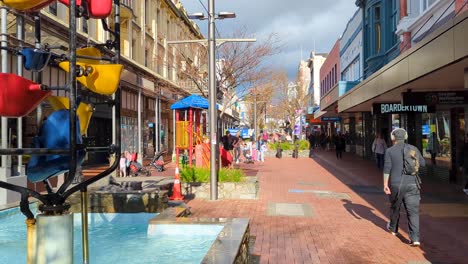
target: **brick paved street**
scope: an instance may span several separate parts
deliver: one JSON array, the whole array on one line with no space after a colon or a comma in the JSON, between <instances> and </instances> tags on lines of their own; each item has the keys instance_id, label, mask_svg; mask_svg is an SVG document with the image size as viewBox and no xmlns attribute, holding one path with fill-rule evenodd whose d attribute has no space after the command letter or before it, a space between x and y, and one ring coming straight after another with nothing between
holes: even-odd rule
<instances>
[{"instance_id":1,"label":"brick paved street","mask_svg":"<svg viewBox=\"0 0 468 264\"><path fill-rule=\"evenodd\" d=\"M213 201L195 199L188 202L194 217L245 217L251 219L251 235L255 237L254 246L251 250L255 260L261 263L429 263L467 263L468 235L468 198L453 186L428 180L424 181L421 211L421 248L413 248L407 245L408 238L405 215L402 213L400 236L394 237L385 230L388 208L387 199L381 190L381 175L375 167L373 163L345 153L343 160L336 161L333 152L322 152L318 151L313 159L303 158L297 159L285 158L281 159L269 158L263 163L248 165L251 172L257 170L260 184L260 195L258 200L235 200Z\"/></svg>"}]
</instances>

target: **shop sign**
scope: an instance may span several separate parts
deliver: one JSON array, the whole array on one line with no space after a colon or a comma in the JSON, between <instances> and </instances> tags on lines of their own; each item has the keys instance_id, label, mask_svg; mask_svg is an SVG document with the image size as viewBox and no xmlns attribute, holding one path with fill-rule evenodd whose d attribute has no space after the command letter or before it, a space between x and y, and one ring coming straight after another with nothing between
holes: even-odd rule
<instances>
[{"instance_id":1,"label":"shop sign","mask_svg":"<svg viewBox=\"0 0 468 264\"><path fill-rule=\"evenodd\" d=\"M341 121L342 118L337 116L333 116L335 117L321 117L321 121L326 122L337 122Z\"/></svg>"},{"instance_id":2,"label":"shop sign","mask_svg":"<svg viewBox=\"0 0 468 264\"><path fill-rule=\"evenodd\" d=\"M382 103L380 104L374 104L373 107L373 114L382 114L403 113L409 112L420 113L427 113L434 112L435 108L427 105L403 105L399 103Z\"/></svg>"},{"instance_id":3,"label":"shop sign","mask_svg":"<svg viewBox=\"0 0 468 264\"><path fill-rule=\"evenodd\" d=\"M309 121L310 124L317 124L321 123L321 119L317 118L311 118Z\"/></svg>"},{"instance_id":4,"label":"shop sign","mask_svg":"<svg viewBox=\"0 0 468 264\"><path fill-rule=\"evenodd\" d=\"M468 91L449 91L447 92L408 92L402 93L402 103L405 105L435 105L440 104L447 105L466 104L468 101Z\"/></svg>"}]
</instances>

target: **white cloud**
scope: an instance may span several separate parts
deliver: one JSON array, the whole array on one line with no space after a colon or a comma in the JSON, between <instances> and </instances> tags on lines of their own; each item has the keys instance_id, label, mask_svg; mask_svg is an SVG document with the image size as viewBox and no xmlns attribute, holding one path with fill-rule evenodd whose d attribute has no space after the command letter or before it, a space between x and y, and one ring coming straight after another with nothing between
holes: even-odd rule
<instances>
[{"instance_id":1,"label":"white cloud","mask_svg":"<svg viewBox=\"0 0 468 264\"><path fill-rule=\"evenodd\" d=\"M294 79L297 73L302 48L302 59L306 59L314 48L318 52L329 52L344 30L348 21L357 9L354 0L334 0L330 1L316 0L221 0L215 0L215 12L224 11L235 12L237 16L235 19L217 20L216 25L221 36L228 36L238 28L245 27L258 39L275 32L283 42L284 46L283 51L266 62L286 67L290 79ZM206 12L198 0L180 0L189 13L200 12ZM198 23L206 36L207 20ZM208 0L200 0L207 8Z\"/></svg>"}]
</instances>

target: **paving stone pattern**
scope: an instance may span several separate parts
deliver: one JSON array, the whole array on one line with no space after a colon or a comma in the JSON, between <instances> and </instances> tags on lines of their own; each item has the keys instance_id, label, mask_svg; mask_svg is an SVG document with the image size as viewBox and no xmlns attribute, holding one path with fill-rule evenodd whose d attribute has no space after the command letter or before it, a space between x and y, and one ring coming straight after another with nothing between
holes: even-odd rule
<instances>
[{"instance_id":1,"label":"paving stone pattern","mask_svg":"<svg viewBox=\"0 0 468 264\"><path fill-rule=\"evenodd\" d=\"M468 206L468 199L461 197L450 199L442 199L446 205L441 207L424 198L428 196L435 197L448 195L455 191L447 184L424 182L421 219L421 248L410 247L407 243L408 238L406 217L402 213L400 223L401 227L399 236L393 236L386 231L385 227L388 220L388 199L383 193L379 193L375 190L381 188L381 174L373 163L345 153L342 160L337 161L333 152L317 151L313 159L305 158L294 159L286 158L281 159L269 158L263 163L249 164L249 168L258 170L260 188L258 200L243 200L239 199L214 201L199 199L188 201L193 217L205 217L250 218L251 235L256 238L250 251L254 263L385 263L437 263L458 264L467 263L468 235L468 216L463 213ZM292 192L288 190L314 190L323 192ZM310 208L312 215L307 216L304 208ZM299 183L322 183L318 185L305 185ZM337 195L340 197L323 197L323 195Z\"/></svg>"}]
</instances>

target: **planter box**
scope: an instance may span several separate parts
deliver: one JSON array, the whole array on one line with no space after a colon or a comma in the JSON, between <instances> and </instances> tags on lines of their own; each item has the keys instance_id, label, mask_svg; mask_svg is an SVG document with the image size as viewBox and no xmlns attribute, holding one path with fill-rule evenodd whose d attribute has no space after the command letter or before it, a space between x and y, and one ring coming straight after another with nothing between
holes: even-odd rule
<instances>
[{"instance_id":1,"label":"planter box","mask_svg":"<svg viewBox=\"0 0 468 264\"><path fill-rule=\"evenodd\" d=\"M218 199L257 199L258 195L259 184L256 177L247 177L247 180L243 182L218 182ZM206 199L210 199L210 183L197 183L193 182L189 183L183 182L182 185L183 191L183 195L189 196L193 196L196 198Z\"/></svg>"}]
</instances>

